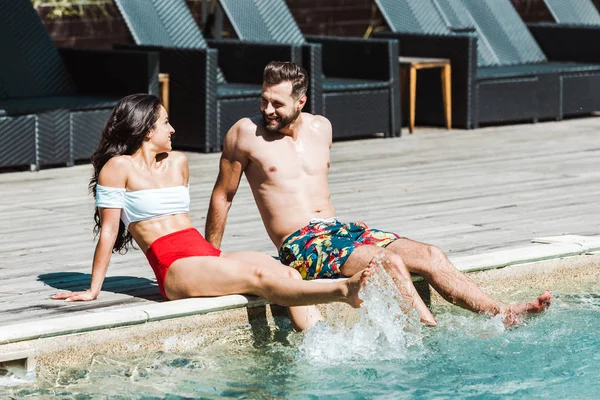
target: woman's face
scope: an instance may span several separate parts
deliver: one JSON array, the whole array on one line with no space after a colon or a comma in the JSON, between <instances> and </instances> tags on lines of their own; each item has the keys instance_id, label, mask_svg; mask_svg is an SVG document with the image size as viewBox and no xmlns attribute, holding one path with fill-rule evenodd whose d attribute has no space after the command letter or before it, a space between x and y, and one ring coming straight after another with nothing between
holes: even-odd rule
<instances>
[{"instance_id":1,"label":"woman's face","mask_svg":"<svg viewBox=\"0 0 600 400\"><path fill-rule=\"evenodd\" d=\"M159 151L168 151L172 150L171 140L171 136L176 132L169 122L168 115L164 107L161 105L160 107L159 116L151 132L150 141L157 147Z\"/></svg>"}]
</instances>

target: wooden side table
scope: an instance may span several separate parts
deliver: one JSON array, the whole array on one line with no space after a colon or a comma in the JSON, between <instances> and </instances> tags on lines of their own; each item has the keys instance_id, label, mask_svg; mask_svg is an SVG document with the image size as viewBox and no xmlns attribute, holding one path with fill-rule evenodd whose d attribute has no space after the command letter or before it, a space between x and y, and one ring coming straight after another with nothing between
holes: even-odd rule
<instances>
[{"instance_id":1,"label":"wooden side table","mask_svg":"<svg viewBox=\"0 0 600 400\"><path fill-rule=\"evenodd\" d=\"M441 68L442 91L445 115L446 126L450 131L452 114L451 107L451 64L449 59L426 58L414 57L399 57L399 62L403 76L408 70L409 78L409 132L412 134L414 130L415 120L416 96L417 74L417 70L433 68ZM401 79L403 83L407 79Z\"/></svg>"},{"instance_id":2,"label":"wooden side table","mask_svg":"<svg viewBox=\"0 0 600 400\"><path fill-rule=\"evenodd\" d=\"M159 73L158 77L161 94L161 100L164 107L168 114L169 108L169 74L167 73Z\"/></svg>"}]
</instances>

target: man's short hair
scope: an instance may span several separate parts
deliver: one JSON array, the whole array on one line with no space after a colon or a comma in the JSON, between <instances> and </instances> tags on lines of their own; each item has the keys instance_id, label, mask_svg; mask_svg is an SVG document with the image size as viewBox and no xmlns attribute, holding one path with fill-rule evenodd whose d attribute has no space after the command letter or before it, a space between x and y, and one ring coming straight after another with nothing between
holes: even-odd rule
<instances>
[{"instance_id":1,"label":"man's short hair","mask_svg":"<svg viewBox=\"0 0 600 400\"><path fill-rule=\"evenodd\" d=\"M306 94L308 85L308 76L305 69L292 62L288 62L272 61L265 67L263 75L263 85L276 85L280 83L288 81L292 83L292 95L295 100Z\"/></svg>"}]
</instances>

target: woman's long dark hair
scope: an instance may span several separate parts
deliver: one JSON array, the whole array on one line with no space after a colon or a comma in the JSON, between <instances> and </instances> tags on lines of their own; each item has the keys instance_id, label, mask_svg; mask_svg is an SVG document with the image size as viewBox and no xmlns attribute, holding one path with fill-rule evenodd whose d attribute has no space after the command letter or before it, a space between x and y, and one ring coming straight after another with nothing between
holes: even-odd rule
<instances>
[{"instance_id":1,"label":"woman's long dark hair","mask_svg":"<svg viewBox=\"0 0 600 400\"><path fill-rule=\"evenodd\" d=\"M160 101L156 96L145 94L135 94L124 97L120 100L112 111L103 129L100 142L91 157L91 161L94 168L94 173L89 184L89 189L96 199L96 189L99 174L104 165L114 156L123 155L132 155L141 147L148 133L154 126L158 119L161 105ZM132 244L132 237L121 220L120 220L118 235L113 248L113 252L125 253ZM98 209L96 206L94 216L94 235L98 235L101 228L101 223Z\"/></svg>"}]
</instances>

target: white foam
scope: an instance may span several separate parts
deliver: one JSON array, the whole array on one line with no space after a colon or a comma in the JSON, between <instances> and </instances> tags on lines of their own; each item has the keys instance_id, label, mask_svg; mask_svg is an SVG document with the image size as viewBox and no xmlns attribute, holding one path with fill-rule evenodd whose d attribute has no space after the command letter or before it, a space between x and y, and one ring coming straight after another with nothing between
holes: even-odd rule
<instances>
[{"instance_id":1,"label":"white foam","mask_svg":"<svg viewBox=\"0 0 600 400\"><path fill-rule=\"evenodd\" d=\"M462 336L466 335L472 337L478 338L493 337L504 334L506 330L503 321L505 315L501 314L491 317L483 315L475 315L471 314L467 316L444 313L436 317L438 324L437 329L445 334L448 332L455 332Z\"/></svg>"},{"instance_id":2,"label":"white foam","mask_svg":"<svg viewBox=\"0 0 600 400\"><path fill-rule=\"evenodd\" d=\"M36 381L36 375L35 371L26 371L22 369L18 368L6 368L6 375L0 376L0 387L8 387L17 386Z\"/></svg>"},{"instance_id":3,"label":"white foam","mask_svg":"<svg viewBox=\"0 0 600 400\"><path fill-rule=\"evenodd\" d=\"M359 295L363 302L358 312L359 316L357 322L351 326L334 322L330 323L323 322L318 324L306 333L299 348L299 358L312 364L354 361L364 361L405 359L422 355L424 350L422 343L423 335L421 331L422 326L417 312L411 309L401 297L399 292L389 275L381 267L373 268L373 273ZM410 310L407 314L404 310Z\"/></svg>"}]
</instances>

